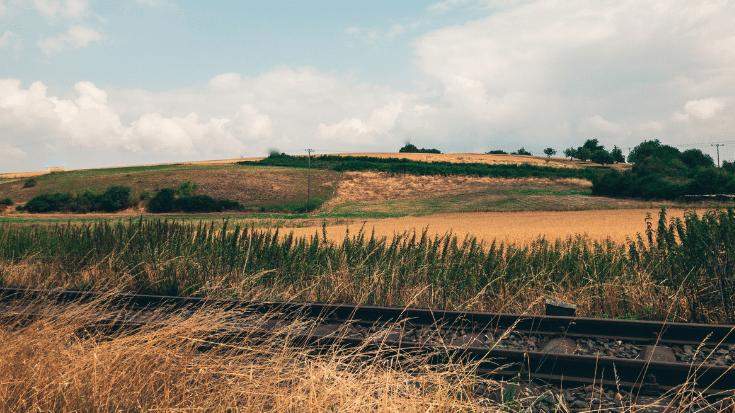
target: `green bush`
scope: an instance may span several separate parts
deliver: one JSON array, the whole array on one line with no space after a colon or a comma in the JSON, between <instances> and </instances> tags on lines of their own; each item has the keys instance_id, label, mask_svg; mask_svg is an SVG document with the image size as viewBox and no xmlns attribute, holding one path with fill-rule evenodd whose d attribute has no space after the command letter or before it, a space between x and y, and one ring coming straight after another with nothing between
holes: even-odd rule
<instances>
[{"instance_id":1,"label":"green bush","mask_svg":"<svg viewBox=\"0 0 735 413\"><path fill-rule=\"evenodd\" d=\"M179 185L177 192L179 195L184 196L191 196L195 195L198 188L198 184L192 182L187 180Z\"/></svg>"},{"instance_id":2,"label":"green bush","mask_svg":"<svg viewBox=\"0 0 735 413\"><path fill-rule=\"evenodd\" d=\"M169 188L163 188L148 202L148 211L155 213L186 212L190 213L221 212L227 210L242 210L243 206L239 202L226 200L218 200L206 195L179 196L177 199L177 191Z\"/></svg>"},{"instance_id":3,"label":"green bush","mask_svg":"<svg viewBox=\"0 0 735 413\"><path fill-rule=\"evenodd\" d=\"M423 148L419 149L414 145L408 142L405 146L399 149L399 153L428 153L441 154L441 152L437 149L429 149Z\"/></svg>"},{"instance_id":4,"label":"green bush","mask_svg":"<svg viewBox=\"0 0 735 413\"><path fill-rule=\"evenodd\" d=\"M492 150L490 151L485 153L488 154L506 154L508 153L502 150Z\"/></svg>"},{"instance_id":5,"label":"green bush","mask_svg":"<svg viewBox=\"0 0 735 413\"><path fill-rule=\"evenodd\" d=\"M685 196L728 194L735 194L735 167L731 168L729 164L721 169L715 168L713 159L696 148L681 152L676 148L662 144L657 140L645 141L634 148L629 157L629 161L634 162L632 169L623 173L612 171L599 175L593 179L592 192L596 195L653 199L675 199Z\"/></svg>"},{"instance_id":6,"label":"green bush","mask_svg":"<svg viewBox=\"0 0 735 413\"><path fill-rule=\"evenodd\" d=\"M107 188L107 190L98 197L99 203L99 210L107 212L113 212L125 209L133 206L131 194L131 188L125 186L115 185Z\"/></svg>"},{"instance_id":7,"label":"green bush","mask_svg":"<svg viewBox=\"0 0 735 413\"><path fill-rule=\"evenodd\" d=\"M44 193L33 198L27 202L24 209L30 212L36 213L55 212L70 210L70 207L74 201L74 197L68 193L55 192L57 193Z\"/></svg>"},{"instance_id":8,"label":"green bush","mask_svg":"<svg viewBox=\"0 0 735 413\"><path fill-rule=\"evenodd\" d=\"M80 213L95 212L115 212L130 207L134 204L130 192L130 188L125 186L116 186L114 185L107 188L104 192L100 194L87 190L76 196L69 193L45 193L35 197L28 201L22 210L35 213L52 212L76 212Z\"/></svg>"},{"instance_id":9,"label":"green bush","mask_svg":"<svg viewBox=\"0 0 735 413\"><path fill-rule=\"evenodd\" d=\"M14 204L14 203L11 198L0 199L0 205L11 206Z\"/></svg>"},{"instance_id":10,"label":"green bush","mask_svg":"<svg viewBox=\"0 0 735 413\"><path fill-rule=\"evenodd\" d=\"M147 206L149 211L155 213L163 213L174 212L176 209L176 190L169 188L163 188L149 201Z\"/></svg>"},{"instance_id":11,"label":"green bush","mask_svg":"<svg viewBox=\"0 0 735 413\"><path fill-rule=\"evenodd\" d=\"M37 184L37 180L34 178L30 178L24 181L23 188L28 188L35 187Z\"/></svg>"}]
</instances>

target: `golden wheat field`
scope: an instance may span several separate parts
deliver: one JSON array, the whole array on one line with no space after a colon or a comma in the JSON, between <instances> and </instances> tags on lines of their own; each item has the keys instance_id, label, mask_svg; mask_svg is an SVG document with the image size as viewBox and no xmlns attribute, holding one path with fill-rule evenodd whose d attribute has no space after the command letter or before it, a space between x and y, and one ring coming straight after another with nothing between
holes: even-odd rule
<instances>
[{"instance_id":1,"label":"golden wheat field","mask_svg":"<svg viewBox=\"0 0 735 413\"><path fill-rule=\"evenodd\" d=\"M541 237L552 240L583 235L595 240L604 240L608 238L615 242L625 242L627 237L633 239L639 233L645 237L646 224L645 219L649 212L656 222L660 210L654 209L627 209L619 210L501 212L442 214L429 216L380 219L353 220L345 224L331 224L326 227L328 237L331 241L340 242L348 232L353 235L363 228L368 235L373 231L377 237L390 237L394 234L414 230L420 232L426 228L431 236L451 233L461 238L467 235L474 236L488 245L494 240L508 244L528 244ZM311 236L317 231L321 233L321 223L314 221L307 226L290 229L296 237ZM677 217L683 219L685 210L667 210L667 217L672 218Z\"/></svg>"}]
</instances>

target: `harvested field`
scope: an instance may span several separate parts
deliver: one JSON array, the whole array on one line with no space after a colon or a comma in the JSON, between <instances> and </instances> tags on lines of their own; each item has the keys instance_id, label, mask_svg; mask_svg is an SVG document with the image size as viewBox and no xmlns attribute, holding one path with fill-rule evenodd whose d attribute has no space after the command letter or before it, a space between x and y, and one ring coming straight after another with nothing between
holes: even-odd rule
<instances>
[{"instance_id":1,"label":"harvested field","mask_svg":"<svg viewBox=\"0 0 735 413\"><path fill-rule=\"evenodd\" d=\"M556 211L627 208L654 208L659 205L643 201L591 196L591 182L579 179L507 178L463 176L424 176L370 172L345 172L332 199L323 206L322 212L346 217L364 215L388 217L456 212Z\"/></svg>"},{"instance_id":2,"label":"harvested field","mask_svg":"<svg viewBox=\"0 0 735 413\"><path fill-rule=\"evenodd\" d=\"M490 177L458 176L434 176L399 174L393 174L374 172L345 172L333 198L328 205L356 202L377 201L396 199L410 199L433 198L448 195L466 194L483 192L489 189L506 188L541 188L553 190L575 190L589 193L592 183L579 179L560 179L556 180L533 178L526 178L510 179Z\"/></svg>"},{"instance_id":3,"label":"harvested field","mask_svg":"<svg viewBox=\"0 0 735 413\"><path fill-rule=\"evenodd\" d=\"M331 225L326 226L328 238L336 243L343 240L348 231L353 235L363 227L368 234L374 230L377 237L391 237L396 233L414 230L420 232L426 227L430 236L452 233L461 238L467 235L474 236L488 245L494 241L526 245L541 237L552 240L583 235L595 240L604 240L608 238L616 242L625 242L627 237L633 239L638 232L645 237L646 223L646 213L650 213L654 219L654 225L659 209L646 209L600 210L578 211L516 212L502 213L465 213L441 214L423 217L409 217L384 219L352 220L347 224ZM321 225L314 221L312 226L291 229L296 237L309 236L321 231ZM683 218L684 210L673 210L668 210L669 218Z\"/></svg>"}]
</instances>

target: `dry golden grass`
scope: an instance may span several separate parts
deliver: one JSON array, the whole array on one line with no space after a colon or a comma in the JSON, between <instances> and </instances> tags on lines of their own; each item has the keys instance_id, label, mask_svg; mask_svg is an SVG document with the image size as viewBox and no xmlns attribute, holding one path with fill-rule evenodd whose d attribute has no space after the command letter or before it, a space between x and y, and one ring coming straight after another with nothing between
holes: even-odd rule
<instances>
[{"instance_id":1,"label":"dry golden grass","mask_svg":"<svg viewBox=\"0 0 735 413\"><path fill-rule=\"evenodd\" d=\"M468 396L478 382L493 383L473 377L462 365L449 365L436 371L423 368L423 358L409 357L403 360L400 368L377 351L363 349L330 349L318 354L304 347L295 346L283 337L260 340L245 338L236 343L221 345L210 342L209 332L231 330L231 314L212 311L200 312L189 318L171 314L155 327L146 327L134 333L119 332L102 335L85 329L85 320L96 315L104 306L98 304L63 310L48 308L43 319L26 325L5 319L0 328L0 412L46 411L50 412L153 411L323 412L332 411L349 412L382 411L427 412L483 411L482 401ZM239 318L244 322L256 322L263 318L244 315ZM299 327L291 325L284 327L283 336Z\"/></svg>"},{"instance_id":2,"label":"dry golden grass","mask_svg":"<svg viewBox=\"0 0 735 413\"><path fill-rule=\"evenodd\" d=\"M657 209L622 209L616 210L562 211L498 212L441 214L419 217L350 220L347 224L335 224L327 226L327 235L332 242L341 242L349 230L353 233L363 227L368 234L374 230L377 237L391 237L396 233L414 230L420 231L426 227L430 236L451 233L457 235L460 239L467 235L476 237L489 245L494 241L509 244L527 245L541 237L552 240L585 235L590 239L599 240L611 239L617 243L624 243L627 238L634 239L637 233L644 234L646 227L645 219L648 212L656 219L658 213ZM312 220L308 226L289 229L298 237L313 235L315 231L321 231L321 223ZM684 210L668 209L669 218L683 218Z\"/></svg>"},{"instance_id":3,"label":"dry golden grass","mask_svg":"<svg viewBox=\"0 0 735 413\"><path fill-rule=\"evenodd\" d=\"M474 364L450 362L440 368L428 368L425 356L403 354L398 358L379 348L322 348L320 352L289 341L288 336L309 325L303 320L282 326L279 336L262 339L247 337L225 344L218 344L211 335L212 331L232 331L234 315L239 325L257 325L270 319L271 315L234 314L213 309L187 314L160 315L158 324L133 331L90 329L88 322L106 311L102 302L62 308L42 307L43 317L28 324L20 318L4 317L0 324L0 412L151 412L155 411L176 412L203 411L216 412L473 412L530 411L533 404L542 397L558 400L558 411L570 411L559 391L525 387L509 392L515 385L473 375ZM639 405L628 406L620 411L649 411L650 406L666 406L674 410L718 411L716 405L707 410L707 401L693 392L682 390L665 398L638 398ZM372 339L380 343L383 335L379 331Z\"/></svg>"},{"instance_id":4,"label":"dry golden grass","mask_svg":"<svg viewBox=\"0 0 735 413\"><path fill-rule=\"evenodd\" d=\"M491 177L459 176L436 176L401 174L392 174L376 172L344 172L338 186L334 196L323 208L339 204L355 202L371 202L398 199L414 199L435 198L448 195L469 194L487 191L489 189L526 188L533 188L555 190L588 190L592 187L590 182L579 179L563 179L519 178L511 179Z\"/></svg>"}]
</instances>

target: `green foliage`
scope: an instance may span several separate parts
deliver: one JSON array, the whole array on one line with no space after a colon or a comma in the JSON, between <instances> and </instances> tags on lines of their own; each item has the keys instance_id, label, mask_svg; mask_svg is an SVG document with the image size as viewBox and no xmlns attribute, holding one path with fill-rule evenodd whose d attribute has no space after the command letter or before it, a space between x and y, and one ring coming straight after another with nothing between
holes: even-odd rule
<instances>
[{"instance_id":1,"label":"green foliage","mask_svg":"<svg viewBox=\"0 0 735 413\"><path fill-rule=\"evenodd\" d=\"M147 190L143 190L139 192L138 197L139 201L146 201L150 199L151 197L151 192Z\"/></svg>"},{"instance_id":2,"label":"green foliage","mask_svg":"<svg viewBox=\"0 0 735 413\"><path fill-rule=\"evenodd\" d=\"M286 158L290 157L290 156L284 153L279 152L277 149L270 149L268 152L268 158L275 159L282 158Z\"/></svg>"},{"instance_id":3,"label":"green foliage","mask_svg":"<svg viewBox=\"0 0 735 413\"><path fill-rule=\"evenodd\" d=\"M30 212L39 213L65 211L69 210L75 197L68 193L55 192L57 193L44 193L33 198L26 203L24 210Z\"/></svg>"},{"instance_id":4,"label":"green foliage","mask_svg":"<svg viewBox=\"0 0 735 413\"><path fill-rule=\"evenodd\" d=\"M603 165L607 164L611 164L615 162L613 155L603 149L598 149L590 155L590 160L595 163Z\"/></svg>"},{"instance_id":5,"label":"green foliage","mask_svg":"<svg viewBox=\"0 0 735 413\"><path fill-rule=\"evenodd\" d=\"M163 188L157 192L155 196L149 201L147 207L150 212L157 213L165 213L174 212L176 209L176 191L170 188Z\"/></svg>"},{"instance_id":6,"label":"green foliage","mask_svg":"<svg viewBox=\"0 0 735 413\"><path fill-rule=\"evenodd\" d=\"M490 151L485 153L488 154L506 154L508 153L502 150L492 150Z\"/></svg>"},{"instance_id":7,"label":"green foliage","mask_svg":"<svg viewBox=\"0 0 735 413\"><path fill-rule=\"evenodd\" d=\"M524 149L526 148L522 147L516 152L511 153L513 154L520 155L524 155L528 156L532 155L531 153Z\"/></svg>"},{"instance_id":8,"label":"green foliage","mask_svg":"<svg viewBox=\"0 0 735 413\"><path fill-rule=\"evenodd\" d=\"M408 143L399 149L399 153L428 153L441 154L441 152L437 149L429 149L423 148L419 149L414 145L410 143Z\"/></svg>"},{"instance_id":9,"label":"green foliage","mask_svg":"<svg viewBox=\"0 0 735 413\"><path fill-rule=\"evenodd\" d=\"M583 144L582 148L587 149L591 155L592 154L601 150L605 150L604 146L600 145L598 140L596 139L589 139Z\"/></svg>"},{"instance_id":10,"label":"green foliage","mask_svg":"<svg viewBox=\"0 0 735 413\"><path fill-rule=\"evenodd\" d=\"M206 195L177 196L177 191L170 188L164 188L159 191L148 203L147 207L150 212L157 213L185 212L192 213L221 212L227 210L242 210L243 206L239 202L226 200L218 200Z\"/></svg>"},{"instance_id":11,"label":"green foliage","mask_svg":"<svg viewBox=\"0 0 735 413\"><path fill-rule=\"evenodd\" d=\"M579 147L575 152L577 159L582 160L580 161L586 162L591 157L591 153L589 149L584 147Z\"/></svg>"},{"instance_id":12,"label":"green foliage","mask_svg":"<svg viewBox=\"0 0 735 413\"><path fill-rule=\"evenodd\" d=\"M549 147L549 148L544 149L544 154L546 154L548 158L549 158L557 153L558 152L554 149Z\"/></svg>"},{"instance_id":13,"label":"green foliage","mask_svg":"<svg viewBox=\"0 0 735 413\"><path fill-rule=\"evenodd\" d=\"M657 140L645 141L634 148L629 157L629 161L634 162L632 170L623 173L612 171L599 175L593 179L593 194L622 197L632 197L648 199L675 199L685 196L693 196L735 193L735 173L727 168L719 169L715 168L713 159L696 148L681 152L676 148L662 144Z\"/></svg>"},{"instance_id":14,"label":"green foliage","mask_svg":"<svg viewBox=\"0 0 735 413\"><path fill-rule=\"evenodd\" d=\"M198 188L198 184L192 182L187 180L179 185L177 192L179 195L184 196L191 196L195 195Z\"/></svg>"},{"instance_id":15,"label":"green foliage","mask_svg":"<svg viewBox=\"0 0 735 413\"><path fill-rule=\"evenodd\" d=\"M625 162L625 158L623 154L621 149L616 146L615 145L613 149L610 153L612 156L615 163L623 163Z\"/></svg>"},{"instance_id":16,"label":"green foliage","mask_svg":"<svg viewBox=\"0 0 735 413\"><path fill-rule=\"evenodd\" d=\"M102 194L87 190L76 196L70 193L45 193L37 196L28 201L22 210L34 213L59 212L75 212L79 213L96 212L114 212L128 208L134 205L131 195L131 189L126 186L120 186L114 185L109 187Z\"/></svg>"},{"instance_id":17,"label":"green foliage","mask_svg":"<svg viewBox=\"0 0 735 413\"><path fill-rule=\"evenodd\" d=\"M31 188L36 186L37 184L37 180L34 178L30 178L26 180L25 179L23 186L23 188Z\"/></svg>"},{"instance_id":18,"label":"green foliage","mask_svg":"<svg viewBox=\"0 0 735 413\"><path fill-rule=\"evenodd\" d=\"M704 154L701 150L697 149L690 149L681 153L680 160L689 168L695 170L699 168L714 168L715 164L713 159L710 155Z\"/></svg>"},{"instance_id":19,"label":"green foliage","mask_svg":"<svg viewBox=\"0 0 735 413\"><path fill-rule=\"evenodd\" d=\"M565 157L569 157L570 159L571 160L575 158L576 156L576 149L570 147L570 148L565 149L563 153L564 153Z\"/></svg>"},{"instance_id":20,"label":"green foliage","mask_svg":"<svg viewBox=\"0 0 735 413\"><path fill-rule=\"evenodd\" d=\"M246 285L241 294L261 290L305 291L315 300L335 300L335 288L349 286L364 304L400 305L416 297L418 305L440 308L456 308L470 302L482 304L521 295L540 281L550 294L556 291L600 290L600 294L619 294L617 312L632 317L732 323L735 280L735 214L732 210L707 212L700 217L694 212L687 213L684 221L668 219L662 209L657 222L647 218L648 231L627 244L590 241L582 237L551 241L541 239L527 246L495 244L484 245L471 237L460 239L451 235L430 237L427 232L396 234L392 239L378 238L360 231L338 243L325 242L327 234L301 239L271 231L252 228L191 224L160 220L45 226L0 226L0 263L5 264L22 261L54 264L60 274L48 282L50 288L84 284L88 289L103 287L83 274L110 271L112 277L125 278L129 291L156 294L183 294L202 293L214 280L219 285ZM624 288L613 290L620 280L642 275L657 287L686 305L671 307L669 301L640 309L640 299L628 296ZM590 315L611 314L611 308L594 299L585 303ZM416 286L425 286L425 294L414 295Z\"/></svg>"},{"instance_id":21,"label":"green foliage","mask_svg":"<svg viewBox=\"0 0 735 413\"><path fill-rule=\"evenodd\" d=\"M322 155L311 158L311 169L326 169L338 171L371 171L393 173L406 173L418 175L441 175L445 176L454 175L489 176L514 178L523 177L558 178L576 178L592 180L597 172L585 169L559 168L526 164L505 164L495 165L479 163L424 162L398 158L387 158ZM266 158L259 161L242 161L237 163L243 165L262 165L307 168L307 160L305 156L274 159Z\"/></svg>"},{"instance_id":22,"label":"green foliage","mask_svg":"<svg viewBox=\"0 0 735 413\"><path fill-rule=\"evenodd\" d=\"M14 205L14 203L11 198L6 198L4 199L0 199L0 205L10 206Z\"/></svg>"}]
</instances>

